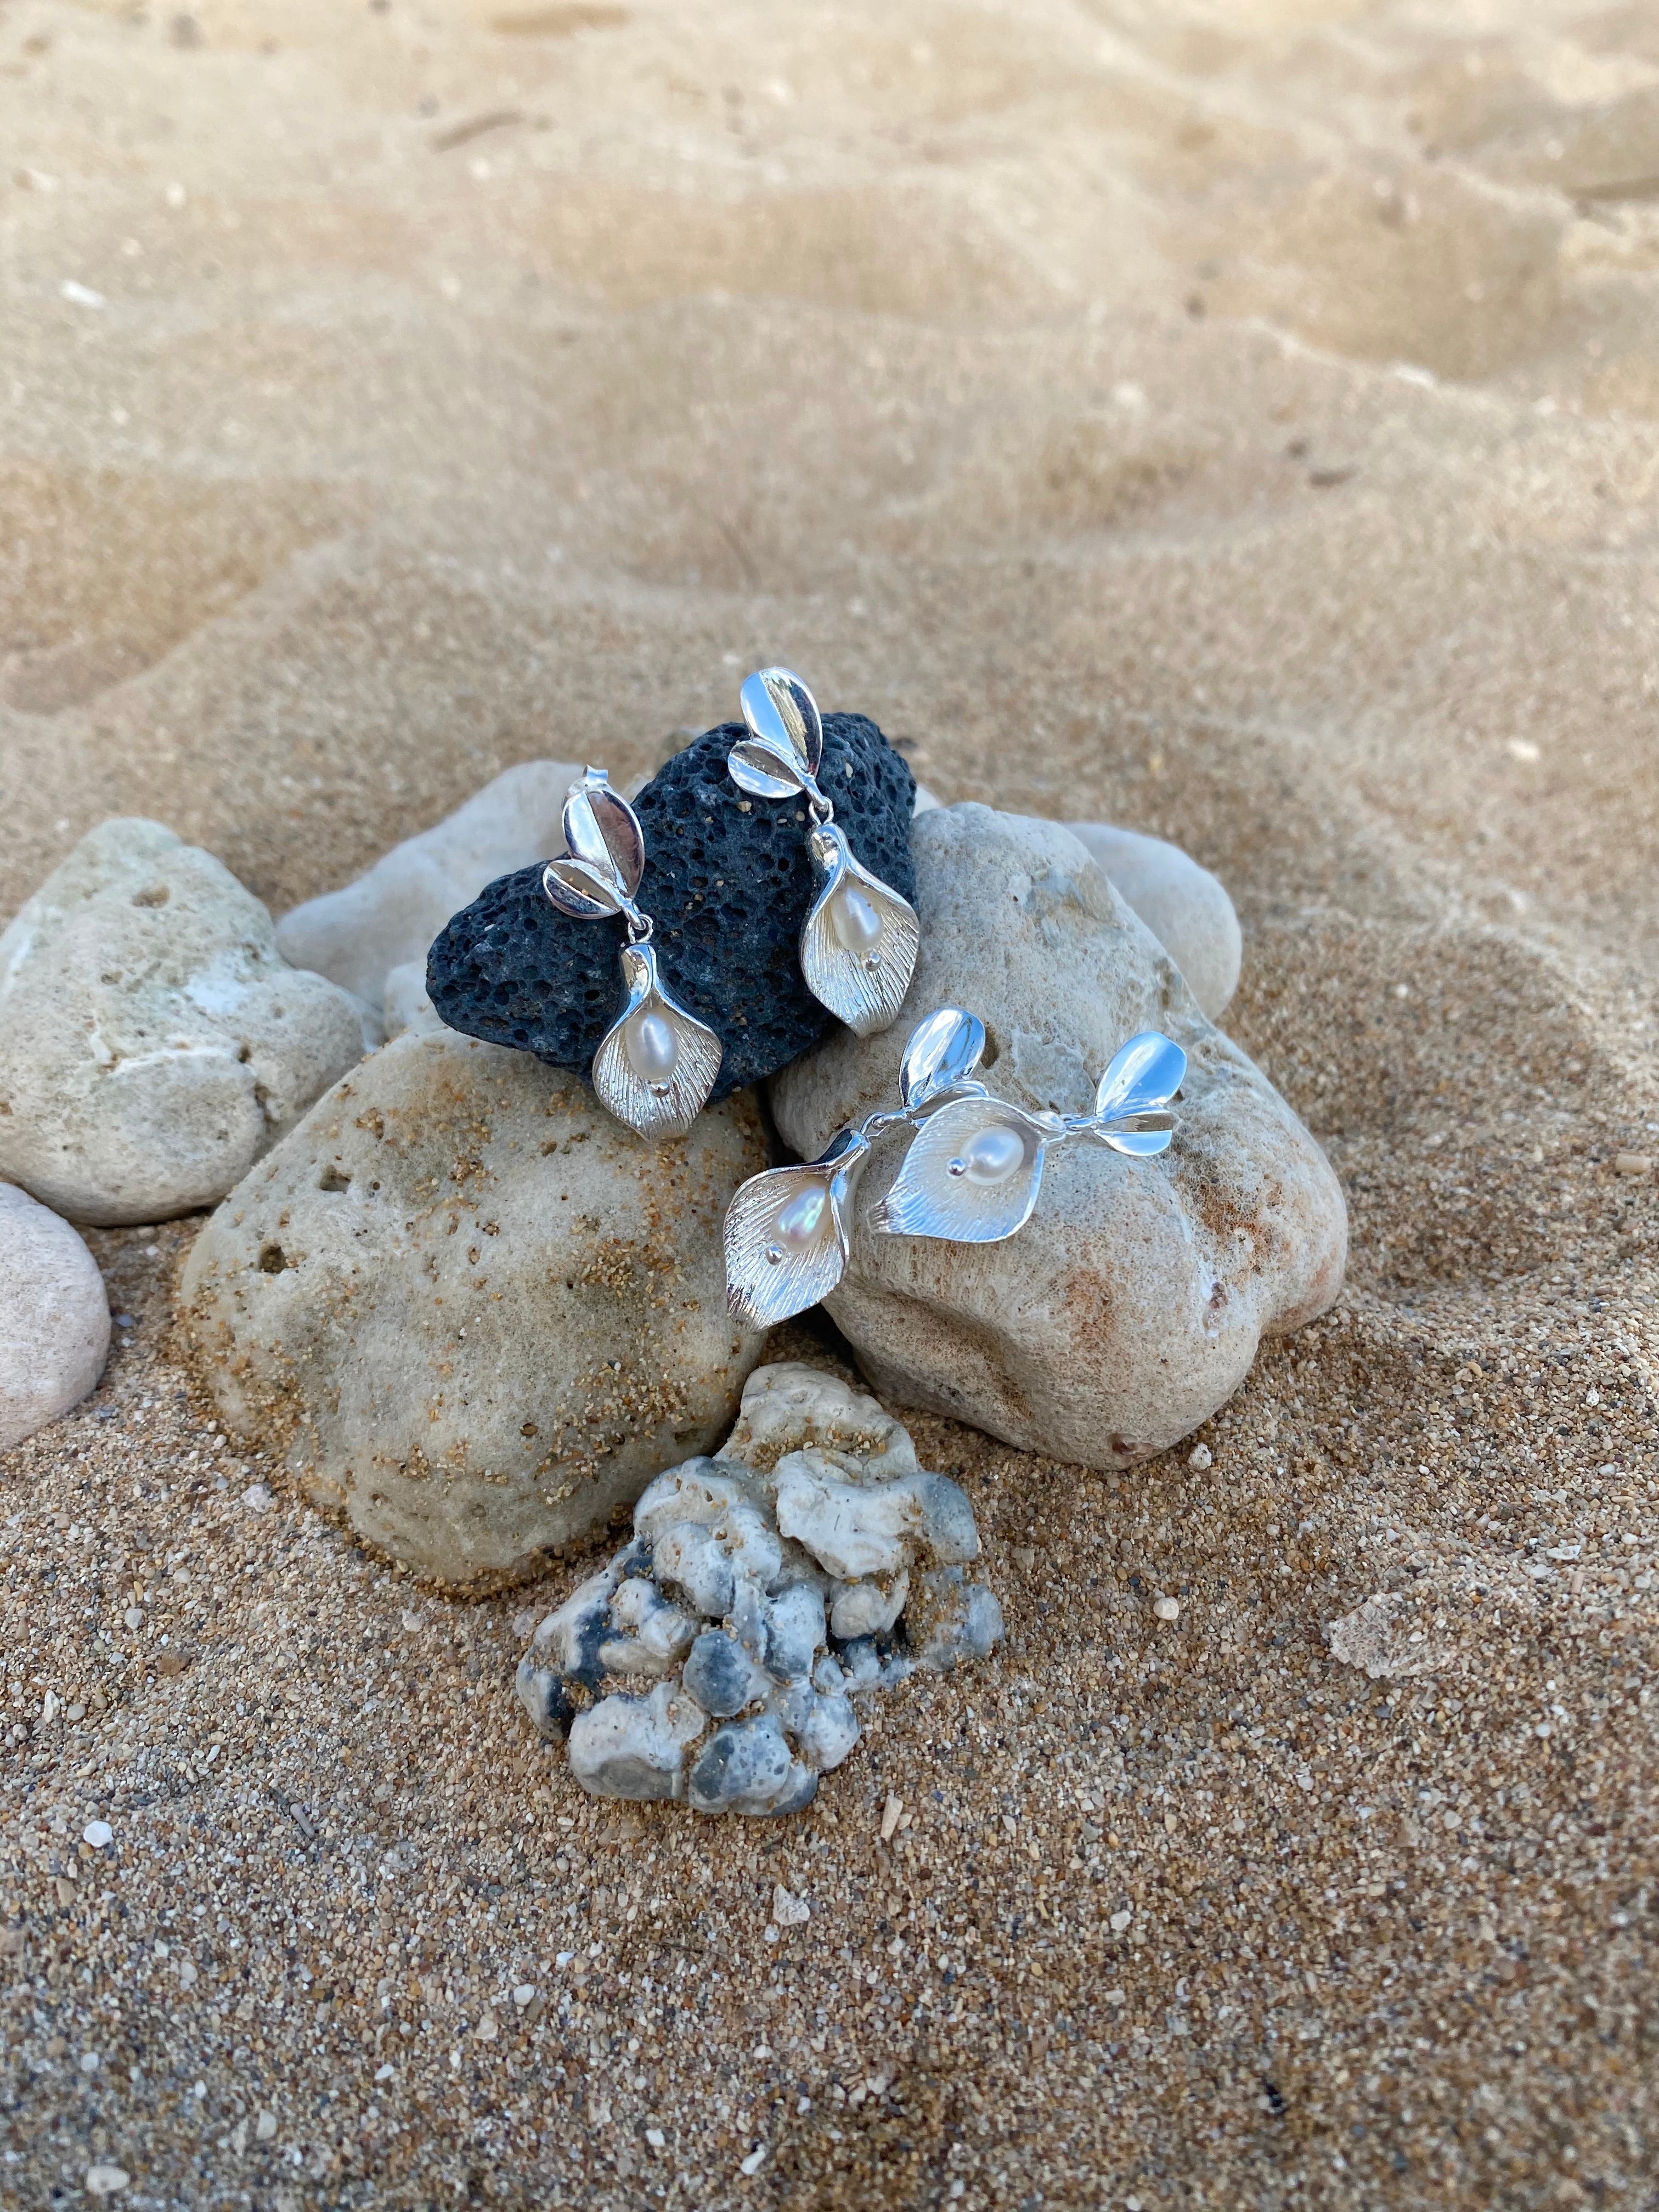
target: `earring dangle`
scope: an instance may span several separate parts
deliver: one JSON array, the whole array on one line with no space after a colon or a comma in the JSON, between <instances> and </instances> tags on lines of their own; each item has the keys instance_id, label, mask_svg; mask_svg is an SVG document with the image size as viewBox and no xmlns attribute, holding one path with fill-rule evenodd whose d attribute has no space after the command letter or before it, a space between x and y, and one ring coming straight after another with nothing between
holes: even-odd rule
<instances>
[{"instance_id":1,"label":"earring dangle","mask_svg":"<svg viewBox=\"0 0 1659 2212\"><path fill-rule=\"evenodd\" d=\"M719 1072L723 1049L717 1036L673 1000L661 985L653 939L653 923L634 902L645 863L643 832L632 806L611 787L605 771L589 767L568 793L562 817L568 854L545 864L543 888L556 910L576 920L601 921L621 915L627 926L626 941L618 947L623 994L618 1014L592 1056L592 1082L599 1099L612 1115L649 1139L684 1133L707 1101Z\"/></svg>"},{"instance_id":2,"label":"earring dangle","mask_svg":"<svg viewBox=\"0 0 1659 2212\"><path fill-rule=\"evenodd\" d=\"M861 1037L879 1033L896 1020L914 974L920 943L919 922L914 909L900 894L860 866L834 821L834 805L816 781L822 758L823 722L812 696L799 676L775 666L749 675L740 688L740 708L749 734L728 753L728 770L738 787L750 796L769 799L805 797L811 819L806 842L819 885L800 933L799 957L803 975L812 994Z\"/></svg>"},{"instance_id":3,"label":"earring dangle","mask_svg":"<svg viewBox=\"0 0 1659 2212\"><path fill-rule=\"evenodd\" d=\"M850 1248L849 1218L853 1186L877 1136L888 1127L912 1124L923 1113L981 1087L969 1080L986 1044L983 1026L974 1015L949 1007L929 1016L912 1031L900 1065L901 1109L872 1114L863 1123L842 1129L815 1163L765 1171L740 1185L728 1208L724 1228L728 1311L747 1328L768 1328L819 1303L842 1279Z\"/></svg>"}]
</instances>

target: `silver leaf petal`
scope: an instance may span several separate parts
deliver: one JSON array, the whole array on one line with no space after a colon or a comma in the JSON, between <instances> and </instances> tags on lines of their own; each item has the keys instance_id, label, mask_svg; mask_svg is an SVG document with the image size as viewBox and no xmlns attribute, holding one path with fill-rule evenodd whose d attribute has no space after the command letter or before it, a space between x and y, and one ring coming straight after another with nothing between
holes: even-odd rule
<instances>
[{"instance_id":1,"label":"silver leaf petal","mask_svg":"<svg viewBox=\"0 0 1659 2212\"><path fill-rule=\"evenodd\" d=\"M922 1124L891 1187L870 1213L871 1224L882 1233L942 1238L978 1243L1000 1241L1014 1234L1030 1217L1040 1188L1046 1141L1052 1133L1038 1118L1000 1100L970 1097L941 1107ZM994 1181L979 1173L974 1150L975 1140L1002 1131L1019 1144L1019 1157Z\"/></svg>"},{"instance_id":2,"label":"silver leaf petal","mask_svg":"<svg viewBox=\"0 0 1659 2212\"><path fill-rule=\"evenodd\" d=\"M613 878L580 858L562 856L548 862L543 871L543 887L547 896L557 909L578 920L605 919L620 912L623 896Z\"/></svg>"},{"instance_id":3,"label":"silver leaf petal","mask_svg":"<svg viewBox=\"0 0 1659 2212\"><path fill-rule=\"evenodd\" d=\"M805 683L790 670L774 666L750 674L740 686L740 710L751 735L769 749L793 758L808 775L816 775L822 757L822 721L815 700Z\"/></svg>"},{"instance_id":4,"label":"silver leaf petal","mask_svg":"<svg viewBox=\"0 0 1659 2212\"><path fill-rule=\"evenodd\" d=\"M945 1007L926 1018L913 1029L906 1045L900 1069L901 1096L905 1107L911 1110L973 1077L987 1043L983 1024L977 1017L959 1008Z\"/></svg>"},{"instance_id":5,"label":"silver leaf petal","mask_svg":"<svg viewBox=\"0 0 1659 2212\"><path fill-rule=\"evenodd\" d=\"M1158 1031L1146 1031L1132 1037L1115 1054L1102 1077L1095 1097L1097 1118L1115 1118L1167 1106L1180 1089L1187 1070L1187 1057L1181 1047Z\"/></svg>"},{"instance_id":6,"label":"silver leaf petal","mask_svg":"<svg viewBox=\"0 0 1659 2212\"><path fill-rule=\"evenodd\" d=\"M647 944L620 947L625 998L617 1019L594 1054L592 1079L596 1094L610 1113L650 1139L684 1133L705 1103L719 1073L723 1051L718 1036L672 1000L660 986L653 950ZM636 1071L627 1048L629 1024L655 1015L668 1023L679 1050L671 1075L662 1083L649 1082Z\"/></svg>"},{"instance_id":7,"label":"silver leaf petal","mask_svg":"<svg viewBox=\"0 0 1659 2212\"><path fill-rule=\"evenodd\" d=\"M799 765L791 755L757 740L744 740L732 749L727 757L728 771L740 789L753 796L772 799L785 799L799 794L805 787Z\"/></svg>"}]
</instances>

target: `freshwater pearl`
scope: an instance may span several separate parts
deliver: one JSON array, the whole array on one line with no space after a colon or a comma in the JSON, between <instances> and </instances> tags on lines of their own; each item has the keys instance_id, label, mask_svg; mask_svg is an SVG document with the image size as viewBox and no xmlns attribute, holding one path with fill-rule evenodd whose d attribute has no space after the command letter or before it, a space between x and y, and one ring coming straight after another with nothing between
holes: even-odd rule
<instances>
[{"instance_id":1,"label":"freshwater pearl","mask_svg":"<svg viewBox=\"0 0 1659 2212\"><path fill-rule=\"evenodd\" d=\"M820 1230L829 1203L829 1192L826 1185L817 1182L799 1190L780 1208L774 1220L774 1234L781 1244L793 1250L804 1249L812 1243Z\"/></svg>"},{"instance_id":2,"label":"freshwater pearl","mask_svg":"<svg viewBox=\"0 0 1659 2212\"><path fill-rule=\"evenodd\" d=\"M854 884L848 882L836 892L831 902L831 917L836 935L845 948L856 954L867 953L879 944L884 930L883 918L872 901Z\"/></svg>"},{"instance_id":3,"label":"freshwater pearl","mask_svg":"<svg viewBox=\"0 0 1659 2212\"><path fill-rule=\"evenodd\" d=\"M1019 1132L1006 1125L994 1125L980 1132L960 1156L948 1162L948 1172L981 1185L995 1185L1005 1181L1022 1166L1025 1155L1025 1144Z\"/></svg>"},{"instance_id":4,"label":"freshwater pearl","mask_svg":"<svg viewBox=\"0 0 1659 2212\"><path fill-rule=\"evenodd\" d=\"M679 1040L671 1022L659 1012L643 1011L635 1014L625 1027L623 1041L626 1055L637 1077L652 1086L665 1086L672 1078L679 1059Z\"/></svg>"}]
</instances>

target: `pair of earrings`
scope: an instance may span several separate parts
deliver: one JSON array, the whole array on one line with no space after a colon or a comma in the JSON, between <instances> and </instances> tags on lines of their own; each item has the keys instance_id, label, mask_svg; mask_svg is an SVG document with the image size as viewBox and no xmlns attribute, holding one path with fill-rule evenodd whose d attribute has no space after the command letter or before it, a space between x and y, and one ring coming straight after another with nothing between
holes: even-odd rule
<instances>
[{"instance_id":1,"label":"pair of earrings","mask_svg":"<svg viewBox=\"0 0 1659 2212\"><path fill-rule=\"evenodd\" d=\"M743 1183L731 1201L724 1229L728 1311L750 1328L767 1328L817 1304L840 1283L849 1254L852 1187L878 1134L897 1125L917 1130L896 1180L866 1218L876 1232L981 1243L1003 1241L1022 1228L1036 1206L1047 1150L1074 1137L1090 1137L1130 1158L1151 1158L1169 1147L1176 1117L1168 1110L1186 1075L1186 1054L1156 1030L1139 1033L1118 1049L1101 1078L1091 1113L1074 1115L1030 1110L994 1098L975 1075L987 1042L982 1022L963 1009L945 1008L927 1018L910 1034L900 1067L901 1108L875 1114L840 1131L816 1163L766 1171Z\"/></svg>"},{"instance_id":2,"label":"pair of earrings","mask_svg":"<svg viewBox=\"0 0 1659 2212\"><path fill-rule=\"evenodd\" d=\"M804 980L815 997L862 1037L891 1026L909 986L920 948L919 921L906 899L858 863L817 781L823 747L823 720L809 689L788 670L769 667L746 678L739 691L746 735L727 754L728 774L750 798L806 799L811 822L805 842L817 886L800 933L799 957ZM593 1056L592 1087L607 1110L648 1139L684 1133L712 1091L723 1055L719 1036L678 1003L663 987L652 941L653 924L635 902L645 861L643 831L632 806L611 787L605 771L589 767L568 793L562 817L568 854L546 863L542 884L555 908L576 920L623 919L627 939L618 950L623 988L620 1010Z\"/></svg>"}]
</instances>

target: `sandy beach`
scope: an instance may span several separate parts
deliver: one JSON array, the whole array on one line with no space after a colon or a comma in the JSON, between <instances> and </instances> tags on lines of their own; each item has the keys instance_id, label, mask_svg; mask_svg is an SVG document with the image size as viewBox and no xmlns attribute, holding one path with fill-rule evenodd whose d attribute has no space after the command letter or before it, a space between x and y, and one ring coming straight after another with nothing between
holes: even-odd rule
<instances>
[{"instance_id":1,"label":"sandy beach","mask_svg":"<svg viewBox=\"0 0 1659 2212\"><path fill-rule=\"evenodd\" d=\"M970 1492L1009 1635L991 1663L902 1688L805 1814L750 1824L586 1799L511 1696L525 1634L600 1553L482 1603L452 1602L360 1551L224 1431L191 1373L172 1298L199 1218L90 1234L118 1324L99 1391L0 1465L0 2203L182 2207L1225 2208L1659 2207L1659 23L1648 8L1539 0L823 5L205 0L195 9L11 0L1 15L0 919L104 816L149 815L216 854L276 913L340 883L520 759L596 760L620 783L730 712L745 670L787 659L830 708L872 714L939 798L1157 832L1216 871L1244 924L1244 980L1225 1022L1327 1148L1351 1208L1349 1282L1329 1316L1264 1351L1236 1399L1177 1451L1107 1478L916 1416L921 1457ZM1338 1660L1325 1629L1373 1598L1379 1674ZM779 1331L774 1353L853 1371L827 1324Z\"/></svg>"}]
</instances>

